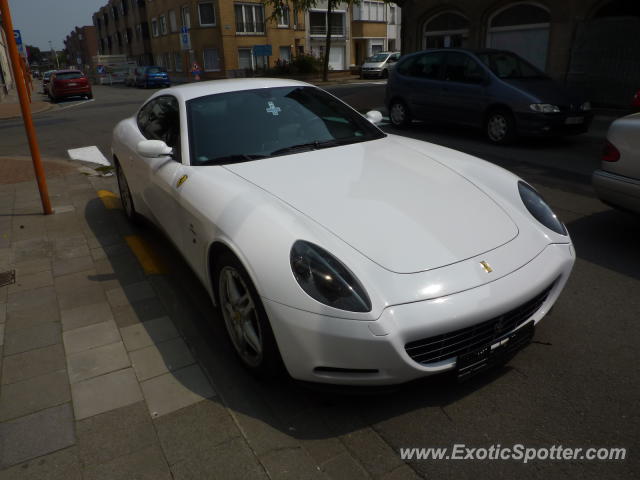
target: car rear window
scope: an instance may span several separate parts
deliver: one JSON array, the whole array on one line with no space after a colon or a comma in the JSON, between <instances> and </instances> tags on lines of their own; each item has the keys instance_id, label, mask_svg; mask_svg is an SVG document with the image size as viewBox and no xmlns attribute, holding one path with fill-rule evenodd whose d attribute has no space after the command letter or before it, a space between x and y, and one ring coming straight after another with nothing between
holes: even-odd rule
<instances>
[{"instance_id":1,"label":"car rear window","mask_svg":"<svg viewBox=\"0 0 640 480\"><path fill-rule=\"evenodd\" d=\"M66 80L69 79L75 79L82 78L85 76L80 72L66 72L62 73L57 73L56 75L56 79Z\"/></svg>"},{"instance_id":2,"label":"car rear window","mask_svg":"<svg viewBox=\"0 0 640 480\"><path fill-rule=\"evenodd\" d=\"M151 67L147 69L147 73L162 73L163 71L164 70L159 67Z\"/></svg>"}]
</instances>

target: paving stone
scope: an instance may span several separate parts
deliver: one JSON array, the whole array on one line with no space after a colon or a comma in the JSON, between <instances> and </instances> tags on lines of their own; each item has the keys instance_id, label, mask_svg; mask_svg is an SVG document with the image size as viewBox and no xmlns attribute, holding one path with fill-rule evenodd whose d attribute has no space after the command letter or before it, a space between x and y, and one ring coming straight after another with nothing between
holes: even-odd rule
<instances>
[{"instance_id":1,"label":"paving stone","mask_svg":"<svg viewBox=\"0 0 640 480\"><path fill-rule=\"evenodd\" d=\"M63 404L14 420L0 424L0 437L3 441L0 453L0 469L68 447L75 442L73 417L71 408L69 404ZM38 462L39 466L43 464L45 460Z\"/></svg>"},{"instance_id":2,"label":"paving stone","mask_svg":"<svg viewBox=\"0 0 640 480\"><path fill-rule=\"evenodd\" d=\"M15 418L70 401L70 395L66 370L58 370L58 371L3 386L0 393L0 421Z\"/></svg>"},{"instance_id":3,"label":"paving stone","mask_svg":"<svg viewBox=\"0 0 640 480\"><path fill-rule=\"evenodd\" d=\"M78 451L80 458L85 465L96 465L104 463L118 457L132 453L144 447L158 443L158 438L144 402L139 402L134 404L103 413L77 422L76 427Z\"/></svg>"},{"instance_id":4,"label":"paving stone","mask_svg":"<svg viewBox=\"0 0 640 480\"><path fill-rule=\"evenodd\" d=\"M7 307L6 303L0 303L0 324L4 324L6 321L6 307Z\"/></svg>"},{"instance_id":5,"label":"paving stone","mask_svg":"<svg viewBox=\"0 0 640 480\"><path fill-rule=\"evenodd\" d=\"M49 373L65 369L66 364L65 359L65 353L61 344L56 344L50 346L25 352L18 354L5 357L2 366L2 384L8 384L17 382Z\"/></svg>"},{"instance_id":6,"label":"paving stone","mask_svg":"<svg viewBox=\"0 0 640 480\"><path fill-rule=\"evenodd\" d=\"M26 328L11 330L7 327L5 333L4 346L4 355L12 355L56 344L61 343L61 328L59 323L44 323L44 324Z\"/></svg>"},{"instance_id":7,"label":"paving stone","mask_svg":"<svg viewBox=\"0 0 640 480\"><path fill-rule=\"evenodd\" d=\"M33 291L15 293L7 297L7 316L20 317L20 319L27 319L31 316L33 311L48 310L52 313L58 308L56 292L53 287L44 287Z\"/></svg>"},{"instance_id":8,"label":"paving stone","mask_svg":"<svg viewBox=\"0 0 640 480\"><path fill-rule=\"evenodd\" d=\"M348 453L344 453L324 463L320 469L333 480L348 480L367 479L371 478L359 463Z\"/></svg>"},{"instance_id":9,"label":"paving stone","mask_svg":"<svg viewBox=\"0 0 640 480\"><path fill-rule=\"evenodd\" d=\"M163 453L158 446L152 445L139 450L130 454L119 457L109 462L100 465L90 466L84 470L84 480L129 480L133 479L138 480L171 480L171 474L164 458Z\"/></svg>"},{"instance_id":10,"label":"paving stone","mask_svg":"<svg viewBox=\"0 0 640 480\"><path fill-rule=\"evenodd\" d=\"M67 357L67 365L70 383L74 383L128 367L130 364L129 358L122 342L119 342L82 351L78 353L72 354Z\"/></svg>"},{"instance_id":11,"label":"paving stone","mask_svg":"<svg viewBox=\"0 0 640 480\"><path fill-rule=\"evenodd\" d=\"M105 301L105 297L104 292L97 277L95 270L88 270L81 272L73 273L61 276L55 278L55 287L61 311L77 307Z\"/></svg>"},{"instance_id":12,"label":"paving stone","mask_svg":"<svg viewBox=\"0 0 640 480\"><path fill-rule=\"evenodd\" d=\"M64 238L59 238L54 241L54 256L59 259L69 259L82 256L90 256L90 252L84 235L75 235Z\"/></svg>"},{"instance_id":13,"label":"paving stone","mask_svg":"<svg viewBox=\"0 0 640 480\"><path fill-rule=\"evenodd\" d=\"M125 305L112 308L115 320L119 327L122 328L166 316L167 312L160 301L156 298L143 300L130 305Z\"/></svg>"},{"instance_id":14,"label":"paving stone","mask_svg":"<svg viewBox=\"0 0 640 480\"><path fill-rule=\"evenodd\" d=\"M332 434L325 421L322 415L318 415L308 411L298 416L293 422L289 422L295 430L295 434L303 448L307 451L316 462L320 465L348 451L341 441Z\"/></svg>"},{"instance_id":15,"label":"paving stone","mask_svg":"<svg viewBox=\"0 0 640 480\"><path fill-rule=\"evenodd\" d=\"M155 293L148 281L130 284L124 287L120 287L106 291L106 293L109 303L114 307L122 306L132 304L141 300L155 298Z\"/></svg>"},{"instance_id":16,"label":"paving stone","mask_svg":"<svg viewBox=\"0 0 640 480\"><path fill-rule=\"evenodd\" d=\"M9 286L9 295L16 293L28 290L32 291L39 288L53 285L53 277L50 269L36 273L24 275L16 275L16 282Z\"/></svg>"},{"instance_id":17,"label":"paving stone","mask_svg":"<svg viewBox=\"0 0 640 480\"><path fill-rule=\"evenodd\" d=\"M104 302L95 304L85 305L68 310L63 310L61 314L62 331L68 331L83 327L113 320L113 315L108 303Z\"/></svg>"},{"instance_id":18,"label":"paving stone","mask_svg":"<svg viewBox=\"0 0 640 480\"><path fill-rule=\"evenodd\" d=\"M0 345L1 347L4 343L4 338L5 324L0 324Z\"/></svg>"},{"instance_id":19,"label":"paving stone","mask_svg":"<svg viewBox=\"0 0 640 480\"><path fill-rule=\"evenodd\" d=\"M234 411L234 417L245 435L252 449L258 456L277 449L299 448L301 444L294 438L282 430L278 422L273 417L270 411L263 405L256 408L250 407L250 410L240 410L233 406L229 407ZM253 398L255 403L263 401L258 398ZM241 413L244 411L249 413Z\"/></svg>"},{"instance_id":20,"label":"paving stone","mask_svg":"<svg viewBox=\"0 0 640 480\"><path fill-rule=\"evenodd\" d=\"M354 457L359 460L365 469L374 476L378 476L387 473L404 464L399 455L385 442L380 437L377 433L370 428L366 428L343 435L341 438Z\"/></svg>"},{"instance_id":21,"label":"paving stone","mask_svg":"<svg viewBox=\"0 0 640 480\"><path fill-rule=\"evenodd\" d=\"M195 452L186 459L171 466L174 480L199 480L203 479L214 480L256 480L269 478L262 467L257 461L246 443L241 438L236 438L213 448L206 454Z\"/></svg>"},{"instance_id":22,"label":"paving stone","mask_svg":"<svg viewBox=\"0 0 640 480\"><path fill-rule=\"evenodd\" d=\"M126 245L123 241L122 237L116 233L111 235L106 235L98 237L94 237L88 238L88 245L91 249L101 247L99 248L104 248L111 245L117 244Z\"/></svg>"},{"instance_id":23,"label":"paving stone","mask_svg":"<svg viewBox=\"0 0 640 480\"><path fill-rule=\"evenodd\" d=\"M143 397L133 369L128 368L76 383L71 385L71 389L74 409L76 419L79 420L142 401Z\"/></svg>"},{"instance_id":24,"label":"paving stone","mask_svg":"<svg viewBox=\"0 0 640 480\"><path fill-rule=\"evenodd\" d=\"M51 270L51 263L50 259L46 258L41 258L43 259L28 260L18 263L15 266L16 276L26 275L41 272L47 270Z\"/></svg>"},{"instance_id":25,"label":"paving stone","mask_svg":"<svg viewBox=\"0 0 640 480\"><path fill-rule=\"evenodd\" d=\"M48 455L37 457L32 460L18 464L6 470L0 471L0 480L82 480L82 469L78 457L76 448L72 446L55 452Z\"/></svg>"},{"instance_id":26,"label":"paving stone","mask_svg":"<svg viewBox=\"0 0 640 480\"><path fill-rule=\"evenodd\" d=\"M21 262L38 259L44 259L52 257L53 247L53 243L43 238L34 238L36 239L21 240L12 242L12 246L14 255L14 262L17 264Z\"/></svg>"},{"instance_id":27,"label":"paving stone","mask_svg":"<svg viewBox=\"0 0 640 480\"><path fill-rule=\"evenodd\" d=\"M321 473L320 469L303 448L290 448L286 449L275 450L260 457L261 462L268 473L270 478L275 480L284 479L300 480L311 479L322 479L327 478Z\"/></svg>"},{"instance_id":28,"label":"paving stone","mask_svg":"<svg viewBox=\"0 0 640 480\"><path fill-rule=\"evenodd\" d=\"M229 440L241 436L240 432L226 408L215 399L200 402L160 417L154 420L160 443L170 465L174 464L191 457L196 450L205 455L213 450L216 446Z\"/></svg>"},{"instance_id":29,"label":"paving stone","mask_svg":"<svg viewBox=\"0 0 640 480\"><path fill-rule=\"evenodd\" d=\"M155 418L175 411L214 396L216 394L198 365L193 365L185 368L150 379L141 383L141 387L148 405L151 416Z\"/></svg>"},{"instance_id":30,"label":"paving stone","mask_svg":"<svg viewBox=\"0 0 640 480\"><path fill-rule=\"evenodd\" d=\"M53 259L53 276L57 277L69 274L94 269L93 257L89 256L81 256L67 259Z\"/></svg>"},{"instance_id":31,"label":"paving stone","mask_svg":"<svg viewBox=\"0 0 640 480\"><path fill-rule=\"evenodd\" d=\"M385 474L381 477L381 480L420 480L423 478L415 472L412 468L405 464Z\"/></svg>"},{"instance_id":32,"label":"paving stone","mask_svg":"<svg viewBox=\"0 0 640 480\"><path fill-rule=\"evenodd\" d=\"M66 351L68 355L92 348L98 347L120 341L120 334L114 321L107 321L63 332L63 339Z\"/></svg>"},{"instance_id":33,"label":"paving stone","mask_svg":"<svg viewBox=\"0 0 640 480\"><path fill-rule=\"evenodd\" d=\"M131 362L138 378L141 381L172 371L176 370L194 363L194 359L187 346L181 338L176 338L171 340L147 347L131 352Z\"/></svg>"},{"instance_id":34,"label":"paving stone","mask_svg":"<svg viewBox=\"0 0 640 480\"><path fill-rule=\"evenodd\" d=\"M121 330L122 337L126 347L130 351L136 350L142 348L174 338L180 335L169 317L161 317L126 327Z\"/></svg>"}]
</instances>

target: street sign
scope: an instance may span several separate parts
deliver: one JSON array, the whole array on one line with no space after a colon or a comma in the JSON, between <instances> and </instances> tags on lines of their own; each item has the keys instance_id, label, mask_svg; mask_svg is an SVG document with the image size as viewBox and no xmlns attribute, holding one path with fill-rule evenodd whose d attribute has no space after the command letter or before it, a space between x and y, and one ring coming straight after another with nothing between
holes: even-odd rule
<instances>
[{"instance_id":1,"label":"street sign","mask_svg":"<svg viewBox=\"0 0 640 480\"><path fill-rule=\"evenodd\" d=\"M254 56L259 57L272 56L272 46L270 45L257 45L253 46L253 52Z\"/></svg>"},{"instance_id":2,"label":"street sign","mask_svg":"<svg viewBox=\"0 0 640 480\"><path fill-rule=\"evenodd\" d=\"M180 42L181 50L191 50L191 46L189 28L187 27L181 27L180 32Z\"/></svg>"},{"instance_id":3,"label":"street sign","mask_svg":"<svg viewBox=\"0 0 640 480\"><path fill-rule=\"evenodd\" d=\"M16 43L18 46L22 45L22 40L20 30L14 30L14 36Z\"/></svg>"}]
</instances>

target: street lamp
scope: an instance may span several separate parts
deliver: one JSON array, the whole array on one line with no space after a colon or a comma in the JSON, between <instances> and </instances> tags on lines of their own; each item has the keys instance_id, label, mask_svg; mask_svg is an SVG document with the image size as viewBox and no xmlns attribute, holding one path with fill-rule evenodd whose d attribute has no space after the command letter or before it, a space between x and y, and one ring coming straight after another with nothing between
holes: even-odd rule
<instances>
[{"instance_id":1,"label":"street lamp","mask_svg":"<svg viewBox=\"0 0 640 480\"><path fill-rule=\"evenodd\" d=\"M60 69L59 62L59 60L57 54L53 48L52 46L52 42L50 39L48 42L50 46L51 51L54 56L56 61L57 69Z\"/></svg>"}]
</instances>

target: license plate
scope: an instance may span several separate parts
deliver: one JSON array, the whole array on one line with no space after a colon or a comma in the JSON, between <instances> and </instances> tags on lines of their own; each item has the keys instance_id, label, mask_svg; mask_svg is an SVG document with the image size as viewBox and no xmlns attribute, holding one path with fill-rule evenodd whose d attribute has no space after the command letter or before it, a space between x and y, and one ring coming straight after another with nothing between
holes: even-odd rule
<instances>
[{"instance_id":1,"label":"license plate","mask_svg":"<svg viewBox=\"0 0 640 480\"><path fill-rule=\"evenodd\" d=\"M509 360L510 357L529 343L533 337L534 333L534 322L530 321L514 332L492 342L491 344L485 345L471 352L466 353L459 356L456 363L457 373L458 380L465 380L482 371L492 366L501 364Z\"/></svg>"},{"instance_id":2,"label":"license plate","mask_svg":"<svg viewBox=\"0 0 640 480\"><path fill-rule=\"evenodd\" d=\"M77 86L77 83L68 83L68 86Z\"/></svg>"},{"instance_id":3,"label":"license plate","mask_svg":"<svg viewBox=\"0 0 640 480\"><path fill-rule=\"evenodd\" d=\"M569 125L582 124L584 121L584 117L569 117L565 120L565 124Z\"/></svg>"}]
</instances>

